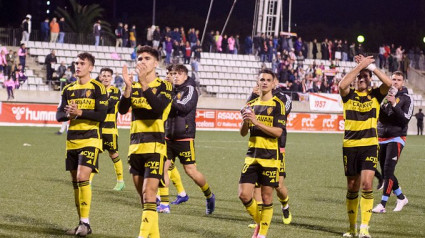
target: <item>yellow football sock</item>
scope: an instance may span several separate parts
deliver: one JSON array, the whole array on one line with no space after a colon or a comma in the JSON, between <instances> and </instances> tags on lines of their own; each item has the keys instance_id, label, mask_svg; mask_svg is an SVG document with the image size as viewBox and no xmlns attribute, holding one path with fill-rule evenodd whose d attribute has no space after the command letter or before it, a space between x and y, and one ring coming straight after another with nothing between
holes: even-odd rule
<instances>
[{"instance_id":1,"label":"yellow football sock","mask_svg":"<svg viewBox=\"0 0 425 238\"><path fill-rule=\"evenodd\" d=\"M114 163L114 167L117 179L117 181L123 181L123 168L122 159L121 161L118 155L117 157L112 159L113 163Z\"/></svg>"},{"instance_id":2,"label":"yellow football sock","mask_svg":"<svg viewBox=\"0 0 425 238\"><path fill-rule=\"evenodd\" d=\"M247 203L244 203L244 205L247 211L251 216L255 222L255 223L259 224L261 218L260 217L260 212L261 212L257 203L256 200L252 199Z\"/></svg>"},{"instance_id":3,"label":"yellow football sock","mask_svg":"<svg viewBox=\"0 0 425 238\"><path fill-rule=\"evenodd\" d=\"M200 187L202 191L204 194L204 195L207 199L212 197L212 193L208 184L209 183L205 183L205 185L201 187Z\"/></svg>"},{"instance_id":4,"label":"yellow football sock","mask_svg":"<svg viewBox=\"0 0 425 238\"><path fill-rule=\"evenodd\" d=\"M89 218L90 208L91 204L92 192L91 187L89 183L89 181L82 181L78 182L79 191L80 217L81 218Z\"/></svg>"},{"instance_id":5,"label":"yellow football sock","mask_svg":"<svg viewBox=\"0 0 425 238\"><path fill-rule=\"evenodd\" d=\"M149 234L149 238L160 238L159 225L158 217L158 213L156 213L156 222L152 225L151 230Z\"/></svg>"},{"instance_id":6,"label":"yellow football sock","mask_svg":"<svg viewBox=\"0 0 425 238\"><path fill-rule=\"evenodd\" d=\"M161 187L163 188L158 188L158 192L160 196L161 202L162 203L160 204L169 205L169 188L167 187Z\"/></svg>"},{"instance_id":7,"label":"yellow football sock","mask_svg":"<svg viewBox=\"0 0 425 238\"><path fill-rule=\"evenodd\" d=\"M372 190L366 191L368 190L362 190L362 196L360 200L361 220L361 225L368 225L371 218L373 205L374 199L373 192Z\"/></svg>"},{"instance_id":8,"label":"yellow football sock","mask_svg":"<svg viewBox=\"0 0 425 238\"><path fill-rule=\"evenodd\" d=\"M283 208L287 209L285 207L288 205L289 201L289 196L286 197L286 198L282 200L279 198L279 200L282 206L282 208Z\"/></svg>"},{"instance_id":9,"label":"yellow football sock","mask_svg":"<svg viewBox=\"0 0 425 238\"><path fill-rule=\"evenodd\" d=\"M158 226L158 214L156 210L156 203L144 203L143 205L143 209L140 229L139 236L146 238L152 233L156 232L152 232L152 228L156 226ZM158 238L159 236L159 230L158 232Z\"/></svg>"},{"instance_id":10,"label":"yellow football sock","mask_svg":"<svg viewBox=\"0 0 425 238\"><path fill-rule=\"evenodd\" d=\"M169 177L172 182L176 188L178 194L185 192L185 190L183 186L180 174L177 168L177 167L173 166L175 167L168 171Z\"/></svg>"},{"instance_id":11,"label":"yellow football sock","mask_svg":"<svg viewBox=\"0 0 425 238\"><path fill-rule=\"evenodd\" d=\"M266 236L271 223L272 218L273 214L273 204L269 204L269 205L264 204L262 209L260 217L261 217L260 222L260 227L258 235L261 235Z\"/></svg>"},{"instance_id":12,"label":"yellow football sock","mask_svg":"<svg viewBox=\"0 0 425 238\"><path fill-rule=\"evenodd\" d=\"M355 227L357 223L357 219L359 203L358 192L351 192L347 191L346 200L346 205L348 217L349 218L350 228L355 228Z\"/></svg>"},{"instance_id":13,"label":"yellow football sock","mask_svg":"<svg viewBox=\"0 0 425 238\"><path fill-rule=\"evenodd\" d=\"M75 204L79 218L80 218L79 202L79 193L78 182L73 181L72 183L73 183L74 196Z\"/></svg>"}]
</instances>

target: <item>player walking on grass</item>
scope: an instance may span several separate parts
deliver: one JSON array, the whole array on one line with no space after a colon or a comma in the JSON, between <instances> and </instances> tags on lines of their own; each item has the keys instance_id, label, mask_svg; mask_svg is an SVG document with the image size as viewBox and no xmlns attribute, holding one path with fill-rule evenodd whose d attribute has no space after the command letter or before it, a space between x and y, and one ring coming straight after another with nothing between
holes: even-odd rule
<instances>
[{"instance_id":1,"label":"player walking on grass","mask_svg":"<svg viewBox=\"0 0 425 238\"><path fill-rule=\"evenodd\" d=\"M103 149L109 151L109 156L114 164L115 174L116 172L117 183L113 189L117 191L121 191L125 188L125 184L123 178L123 165L118 153L118 136L117 121L118 105L121 95L121 93L119 89L111 85L112 80L113 70L109 68L102 68L100 71L100 75L99 79L105 87L107 91L108 95L108 106L107 115L105 120L102 124L102 129Z\"/></svg>"},{"instance_id":2,"label":"player walking on grass","mask_svg":"<svg viewBox=\"0 0 425 238\"><path fill-rule=\"evenodd\" d=\"M92 192L89 183L90 173L98 173L98 157L99 153L102 149L102 144L100 124L105 120L108 104L107 92L104 86L99 82L90 78L90 73L93 69L95 61L94 57L88 53L82 53L78 55L75 65L76 69L77 81L64 87L61 97L61 101L57 110L56 117L59 122L70 120L70 123L67 135L66 150L66 170L70 171L73 185L75 202L80 221L77 228L67 231L67 234L73 235L84 236L92 233L89 220Z\"/></svg>"},{"instance_id":3,"label":"player walking on grass","mask_svg":"<svg viewBox=\"0 0 425 238\"><path fill-rule=\"evenodd\" d=\"M178 157L184 168L185 172L200 188L206 199L206 214L213 214L215 207L215 196L212 192L209 185L206 180L205 176L198 170L196 165L194 141L196 130L195 115L196 117L196 108L198 100L198 96L193 79L188 77L188 69L183 65L179 64L173 66L172 71L176 72L174 83L174 90L172 106L170 114L165 126L166 130L166 135L168 160L173 160ZM158 208L159 212L169 213L169 206L165 204L161 204ZM189 196L181 196L180 200L187 200ZM167 161L166 170L167 170L172 161ZM176 203L179 199L178 196Z\"/></svg>"},{"instance_id":4,"label":"player walking on grass","mask_svg":"<svg viewBox=\"0 0 425 238\"><path fill-rule=\"evenodd\" d=\"M361 221L359 237L364 238L371 237L369 234L369 222L371 217L373 205L373 194L372 187L375 171L378 161L378 147L377 124L380 106L391 85L391 80L373 64L374 60L372 56L366 57L360 55L355 57L356 61L359 64L343 78L339 84L339 90L343 103L345 126L343 145L343 160L347 185L346 205L350 226L348 232L343 234L343 237L353 237L357 236L357 218L359 203L361 214ZM372 76L372 71L382 82L380 88L370 89L370 85ZM354 82L357 77L356 89L350 88L350 84ZM362 191L360 200L358 194L361 187Z\"/></svg>"},{"instance_id":5,"label":"player walking on grass","mask_svg":"<svg viewBox=\"0 0 425 238\"><path fill-rule=\"evenodd\" d=\"M242 111L243 122L240 128L240 132L241 136L246 136L250 131L249 146L246 156L239 183L239 197L248 212L252 217L257 225L252 238L262 238L266 237L271 221L273 214L273 197L272 199L273 189L279 186L279 169L280 165L279 154L279 139L283 132L285 124L285 104L278 98L272 95L272 90L274 87L274 81L275 75L270 69L265 69L260 72L258 82L259 88L261 93L259 97L251 101ZM261 186L261 199L263 203L261 207L261 213L257 202L252 198L256 182Z\"/></svg>"},{"instance_id":6,"label":"player walking on grass","mask_svg":"<svg viewBox=\"0 0 425 238\"><path fill-rule=\"evenodd\" d=\"M126 65L123 68L123 76L125 83L125 89L120 101L119 108L120 114L126 114L132 107L132 119L130 131L129 161L130 169L136 189L140 196L143 207L139 238L160 238L159 232L158 215L156 208L156 196L160 179L162 179L164 170L164 164L167 154L167 149L165 141L165 136L164 123L167 119L171 108L172 95L172 85L168 82L156 77L155 69L158 65L159 55L158 51L149 46L143 46L137 50L137 62L136 71L138 75L138 81L133 83L131 78L128 74Z\"/></svg>"},{"instance_id":7,"label":"player walking on grass","mask_svg":"<svg viewBox=\"0 0 425 238\"><path fill-rule=\"evenodd\" d=\"M169 200L169 181L171 180L176 188L178 194L177 197L171 204L177 205L188 201L189 197L186 193L182 183L181 177L179 172L174 162L174 158L172 159L168 157L167 158L164 168L164 184L159 189L158 195L160 204L158 205L157 210L162 213L170 213ZM176 71L173 70L174 65L170 65L165 69L167 69L166 80L172 84L174 84L174 79L176 75Z\"/></svg>"},{"instance_id":8,"label":"player walking on grass","mask_svg":"<svg viewBox=\"0 0 425 238\"><path fill-rule=\"evenodd\" d=\"M287 118L292 108L292 101L290 97L281 90L281 88L277 87L278 83L277 77L273 80L275 85L272 92L274 96L278 97L285 105L285 126L282 134L279 140L279 157L280 161L279 176L279 185L276 189L276 193L280 202L283 215L282 220L284 224L290 224L292 220L292 215L289 210L289 201L288 190L285 184L286 172L286 162L285 164L286 155L285 157L286 152L285 151L287 135L286 124ZM254 198L258 204L262 204L261 197L261 188L257 185L254 191ZM257 85L254 89L252 94L248 100L248 104L252 100L258 97L260 93ZM256 224L250 224L249 227L255 228Z\"/></svg>"},{"instance_id":9,"label":"player walking on grass","mask_svg":"<svg viewBox=\"0 0 425 238\"><path fill-rule=\"evenodd\" d=\"M386 211L385 207L392 191L397 197L397 201L396 206L393 211L401 211L404 206L409 202L402 192L397 179L394 174L396 165L400 157L401 152L405 145L408 127L408 124L413 114L414 107L412 98L408 94L407 88L404 87L404 77L402 72L397 71L392 74L392 86L383 104L381 104L378 125L379 147L379 152L378 157L384 180L383 194L381 202L371 211L375 213L385 213Z\"/></svg>"}]
</instances>

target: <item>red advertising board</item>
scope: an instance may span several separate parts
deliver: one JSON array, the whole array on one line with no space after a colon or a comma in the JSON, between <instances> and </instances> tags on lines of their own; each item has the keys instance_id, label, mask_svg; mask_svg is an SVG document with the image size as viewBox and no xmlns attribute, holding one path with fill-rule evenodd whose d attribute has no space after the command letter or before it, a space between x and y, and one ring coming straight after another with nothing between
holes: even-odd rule
<instances>
[{"instance_id":1,"label":"red advertising board","mask_svg":"<svg viewBox=\"0 0 425 238\"><path fill-rule=\"evenodd\" d=\"M5 125L19 125L42 126L58 126L59 124L56 120L56 113L57 105L39 104L2 103L0 103L0 124ZM288 131L305 132L342 132L344 129L344 121L342 115L334 114L297 113L296 113L291 113L288 117L287 125ZM196 115L196 124L198 129L213 130L238 130L242 119L240 112L235 110L220 110L198 109ZM131 124L131 112L124 115L118 115L117 123L120 128L128 128Z\"/></svg>"}]
</instances>

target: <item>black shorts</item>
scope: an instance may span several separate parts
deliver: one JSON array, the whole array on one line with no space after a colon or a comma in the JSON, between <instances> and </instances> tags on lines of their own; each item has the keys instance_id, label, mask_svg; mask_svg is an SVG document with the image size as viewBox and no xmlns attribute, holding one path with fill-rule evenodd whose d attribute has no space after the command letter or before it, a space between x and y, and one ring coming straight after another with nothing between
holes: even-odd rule
<instances>
[{"instance_id":1,"label":"black shorts","mask_svg":"<svg viewBox=\"0 0 425 238\"><path fill-rule=\"evenodd\" d=\"M279 176L284 176L282 177L286 178L286 168L285 159L286 157L285 150L281 150L279 154L280 165L279 170Z\"/></svg>"},{"instance_id":2,"label":"black shorts","mask_svg":"<svg viewBox=\"0 0 425 238\"><path fill-rule=\"evenodd\" d=\"M253 163L251 164L245 163L241 173L241 175L239 183L246 183L257 184L261 186L279 187L279 175L278 167L264 167L257 163Z\"/></svg>"},{"instance_id":3,"label":"black shorts","mask_svg":"<svg viewBox=\"0 0 425 238\"><path fill-rule=\"evenodd\" d=\"M362 170L371 170L375 171L378 163L378 148L377 144L372 146L352 147L343 147L343 159L345 174L347 176L355 176L360 174Z\"/></svg>"},{"instance_id":4,"label":"black shorts","mask_svg":"<svg viewBox=\"0 0 425 238\"><path fill-rule=\"evenodd\" d=\"M163 155L156 153L151 153L147 154L133 154L129 156L130 174L142 176L145 178L154 178L161 179L163 178L165 157Z\"/></svg>"},{"instance_id":5,"label":"black shorts","mask_svg":"<svg viewBox=\"0 0 425 238\"><path fill-rule=\"evenodd\" d=\"M195 157L194 140L184 141L175 141L167 140L167 158L174 161L176 157L178 157L182 165L189 164L196 164Z\"/></svg>"},{"instance_id":6,"label":"black shorts","mask_svg":"<svg viewBox=\"0 0 425 238\"><path fill-rule=\"evenodd\" d=\"M67 150L66 157L66 170L69 171L73 170L77 170L78 166L80 165L84 166L89 167L91 168L93 173L97 173L98 171L98 163L99 149L94 147L84 147L84 148L72 150Z\"/></svg>"},{"instance_id":7,"label":"black shorts","mask_svg":"<svg viewBox=\"0 0 425 238\"><path fill-rule=\"evenodd\" d=\"M118 136L114 134L102 134L103 146L103 150L106 150L110 152L117 152L118 150Z\"/></svg>"}]
</instances>

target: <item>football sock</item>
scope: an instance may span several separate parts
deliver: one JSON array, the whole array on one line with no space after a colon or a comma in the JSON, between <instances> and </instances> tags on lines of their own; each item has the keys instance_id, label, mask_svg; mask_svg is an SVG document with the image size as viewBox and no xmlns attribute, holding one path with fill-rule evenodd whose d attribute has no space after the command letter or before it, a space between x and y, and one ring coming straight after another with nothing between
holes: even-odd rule
<instances>
[{"instance_id":1,"label":"football sock","mask_svg":"<svg viewBox=\"0 0 425 238\"><path fill-rule=\"evenodd\" d=\"M397 197L397 198L403 200L401 199L405 199L405 197L401 190L400 186L399 189L398 187L395 191L394 189L394 192Z\"/></svg>"},{"instance_id":2,"label":"football sock","mask_svg":"<svg viewBox=\"0 0 425 238\"><path fill-rule=\"evenodd\" d=\"M251 216L255 222L255 223L259 224L261 218L260 217L259 207L256 201L257 200L252 199L246 203L244 203L244 205L247 211Z\"/></svg>"},{"instance_id":3,"label":"football sock","mask_svg":"<svg viewBox=\"0 0 425 238\"><path fill-rule=\"evenodd\" d=\"M158 192L160 196L160 198L161 204L168 205L169 205L169 188L167 187L160 187L162 188L158 188Z\"/></svg>"},{"instance_id":4,"label":"football sock","mask_svg":"<svg viewBox=\"0 0 425 238\"><path fill-rule=\"evenodd\" d=\"M354 228L355 227L357 223L357 219L359 203L358 192L353 192L347 191L346 198L346 205L348 217L349 218L350 228Z\"/></svg>"},{"instance_id":5,"label":"football sock","mask_svg":"<svg viewBox=\"0 0 425 238\"><path fill-rule=\"evenodd\" d=\"M374 199L373 192L372 190L362 190L362 196L360 200L361 220L361 225L368 225L372 214L373 203Z\"/></svg>"},{"instance_id":6,"label":"football sock","mask_svg":"<svg viewBox=\"0 0 425 238\"><path fill-rule=\"evenodd\" d=\"M389 198L388 196L384 195L383 194L381 201L382 206L385 207L387 202Z\"/></svg>"},{"instance_id":7,"label":"football sock","mask_svg":"<svg viewBox=\"0 0 425 238\"><path fill-rule=\"evenodd\" d=\"M283 209L288 209L289 207L288 203L289 201L289 196L288 196L283 200L279 199L279 200L281 203Z\"/></svg>"},{"instance_id":8,"label":"football sock","mask_svg":"<svg viewBox=\"0 0 425 238\"><path fill-rule=\"evenodd\" d=\"M122 159L121 161L118 155L117 157L112 159L113 163L114 163L114 167L117 179L117 181L122 182L123 180L123 168Z\"/></svg>"},{"instance_id":9,"label":"football sock","mask_svg":"<svg viewBox=\"0 0 425 238\"><path fill-rule=\"evenodd\" d=\"M205 197L208 199L212 197L212 193L209 186L207 182L206 182L204 186L200 187L202 191L203 192Z\"/></svg>"},{"instance_id":10,"label":"football sock","mask_svg":"<svg viewBox=\"0 0 425 238\"><path fill-rule=\"evenodd\" d=\"M260 214L261 219L259 225L260 223L260 228L258 236L259 235L261 235L266 236L272 219L273 213L273 204L263 204L262 209L261 216Z\"/></svg>"},{"instance_id":11,"label":"football sock","mask_svg":"<svg viewBox=\"0 0 425 238\"><path fill-rule=\"evenodd\" d=\"M92 194L91 187L89 181L80 181L79 183L78 181L79 193L80 215L81 220L86 219L90 218L89 217L91 202Z\"/></svg>"},{"instance_id":12,"label":"football sock","mask_svg":"<svg viewBox=\"0 0 425 238\"><path fill-rule=\"evenodd\" d=\"M146 238L152 233L152 228L158 225L158 214L156 210L156 203L144 203L143 205L143 209L140 229L139 236Z\"/></svg>"},{"instance_id":13,"label":"football sock","mask_svg":"<svg viewBox=\"0 0 425 238\"><path fill-rule=\"evenodd\" d=\"M183 185L180 174L177 168L175 166L171 169L173 170L169 170L169 177L172 182L176 188L177 192L179 195L184 193L186 196L185 190L183 186Z\"/></svg>"},{"instance_id":14,"label":"football sock","mask_svg":"<svg viewBox=\"0 0 425 238\"><path fill-rule=\"evenodd\" d=\"M75 205L77 209L78 216L80 217L79 201L79 193L78 182L74 181L72 182L73 186L74 194Z\"/></svg>"}]
</instances>

